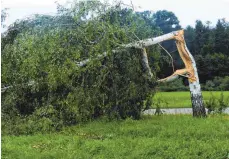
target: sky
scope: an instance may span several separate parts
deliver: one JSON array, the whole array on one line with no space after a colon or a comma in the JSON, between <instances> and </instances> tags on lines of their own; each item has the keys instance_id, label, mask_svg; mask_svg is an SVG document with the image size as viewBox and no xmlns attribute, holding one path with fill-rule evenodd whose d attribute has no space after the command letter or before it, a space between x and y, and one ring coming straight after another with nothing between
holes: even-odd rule
<instances>
[{"instance_id":1,"label":"sky","mask_svg":"<svg viewBox=\"0 0 229 159\"><path fill-rule=\"evenodd\" d=\"M182 27L184 28L188 25L194 26L197 19L204 21L202 22L211 21L214 26L218 19L224 18L229 22L229 0L132 0L134 6L136 11L149 10L155 12L159 10L164 10L173 11L178 18ZM7 18L5 22L6 25L12 24L15 20L24 18L30 16L34 14L56 14L56 5L55 1L56 1L60 4L65 5L69 4L73 0L2 0L2 8L9 8L7 12L8 12L9 16ZM130 4L131 0L123 0L125 4Z\"/></svg>"}]
</instances>

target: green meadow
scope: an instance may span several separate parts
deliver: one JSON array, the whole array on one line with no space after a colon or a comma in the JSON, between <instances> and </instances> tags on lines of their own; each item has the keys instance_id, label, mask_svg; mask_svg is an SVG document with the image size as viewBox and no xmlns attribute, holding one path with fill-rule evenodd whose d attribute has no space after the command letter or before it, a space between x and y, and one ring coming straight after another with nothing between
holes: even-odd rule
<instances>
[{"instance_id":1,"label":"green meadow","mask_svg":"<svg viewBox=\"0 0 229 159\"><path fill-rule=\"evenodd\" d=\"M155 96L154 95L154 100L162 100L162 104L161 107L167 108L165 107L172 108L191 108L190 92L157 92ZM213 96L218 99L220 98L222 92L225 100L229 100L229 91L211 91L213 92L208 91L204 91L202 92L204 101L210 100L209 99Z\"/></svg>"},{"instance_id":2,"label":"green meadow","mask_svg":"<svg viewBox=\"0 0 229 159\"><path fill-rule=\"evenodd\" d=\"M74 159L87 159L91 158L100 159L108 159L112 158L121 159L150 159L163 159L168 158L175 159L179 158L182 159L199 159L225 159L229 157L229 116L221 115L208 116L208 118L194 118L188 115L164 115L160 116L144 116L142 120L135 120L129 119L122 121L115 121L109 122L102 119L84 124L67 128L60 132L49 134L38 134L30 136L2 136L2 158L15 159Z\"/></svg>"},{"instance_id":3,"label":"green meadow","mask_svg":"<svg viewBox=\"0 0 229 159\"><path fill-rule=\"evenodd\" d=\"M136 159L140 158L147 159L151 158L162 159L166 158L177 159L191 159L195 158L222 159L229 159L229 115L216 115L210 115L206 118L194 118L190 115L177 115L143 116L141 120L133 120L129 118L125 120L108 121L107 118L103 118L74 126L64 128L61 132L47 133L43 134L39 133L27 136L23 135L18 136L2 135L2 159L31 159L29 158L39 159L86 159L90 158L101 159L113 158L118 159ZM191 107L190 96L190 92L158 92L154 97L155 101L163 99L162 108L166 102L167 108ZM219 99L222 92L226 101L229 96L229 91L218 92L203 92L203 98L206 101L213 97Z\"/></svg>"}]
</instances>

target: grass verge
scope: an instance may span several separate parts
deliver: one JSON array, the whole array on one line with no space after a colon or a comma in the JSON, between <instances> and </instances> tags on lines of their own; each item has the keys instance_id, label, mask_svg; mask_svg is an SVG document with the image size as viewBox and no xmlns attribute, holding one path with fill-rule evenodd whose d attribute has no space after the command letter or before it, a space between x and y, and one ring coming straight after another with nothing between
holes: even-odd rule
<instances>
[{"instance_id":1,"label":"grass verge","mask_svg":"<svg viewBox=\"0 0 229 159\"><path fill-rule=\"evenodd\" d=\"M118 158L122 159L129 158L133 159L144 158L183 158L201 158L224 159L228 157L229 153L229 116L210 116L205 119L193 118L188 115L164 115L160 116L146 116L141 120L138 121L130 119L123 121L116 121L108 122L104 120L95 121L85 124L67 128L58 133L52 134L40 134L29 136L2 136L2 158L12 158L16 159L39 158L53 159L64 158L86 158Z\"/></svg>"}]
</instances>

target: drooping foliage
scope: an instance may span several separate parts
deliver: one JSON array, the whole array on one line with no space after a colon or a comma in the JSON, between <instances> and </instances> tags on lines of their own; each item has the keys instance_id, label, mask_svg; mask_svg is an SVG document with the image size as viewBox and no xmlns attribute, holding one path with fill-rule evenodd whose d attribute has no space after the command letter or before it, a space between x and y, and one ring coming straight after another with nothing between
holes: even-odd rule
<instances>
[{"instance_id":1,"label":"drooping foliage","mask_svg":"<svg viewBox=\"0 0 229 159\"><path fill-rule=\"evenodd\" d=\"M42 130L61 129L62 126L75 124L102 116L106 116L110 119L116 118L121 119L128 117L139 119L146 99L154 93L155 83L155 78L150 80L145 75L141 63L141 50L135 49L121 49L120 45L156 35L159 31L154 27L147 24L146 20L137 14L131 9L126 8L118 4L111 6L107 4L94 1L76 2L70 9L59 6L58 15L54 16L37 15L37 16L14 23L5 34L2 39L3 44L2 49L2 86L11 86L2 95L2 102L3 130L14 134L21 133L31 133L35 131ZM159 70L158 64L159 52L158 47L152 47L147 49L150 59L151 68L155 72ZM86 66L80 67L77 63L86 59L90 59ZM97 57L106 51L107 57L98 59ZM111 51L118 48L122 51L115 53Z\"/></svg>"}]
</instances>

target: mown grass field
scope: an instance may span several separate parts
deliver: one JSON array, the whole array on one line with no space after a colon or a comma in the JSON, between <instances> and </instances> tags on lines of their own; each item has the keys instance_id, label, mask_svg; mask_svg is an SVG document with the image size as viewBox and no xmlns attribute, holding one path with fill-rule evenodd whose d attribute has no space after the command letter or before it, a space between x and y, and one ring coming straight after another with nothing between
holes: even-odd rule
<instances>
[{"instance_id":1,"label":"mown grass field","mask_svg":"<svg viewBox=\"0 0 229 159\"><path fill-rule=\"evenodd\" d=\"M157 100L160 99L164 102L161 105L162 108L191 108L190 92L157 92L155 96L153 98ZM212 97L211 94L217 98L220 98L221 92L219 91L211 91L213 92L207 91L203 91L202 94L203 94L203 98L205 101L210 99ZM229 91L223 91L224 98L225 100L229 99ZM164 103L167 102L167 104Z\"/></svg>"},{"instance_id":2,"label":"mown grass field","mask_svg":"<svg viewBox=\"0 0 229 159\"><path fill-rule=\"evenodd\" d=\"M122 121L116 121L108 122L104 120L93 121L89 123L68 128L58 133L52 134L40 134L29 136L2 136L2 158L15 159L34 159L38 158L47 159L57 159L86 158L84 159L95 158L103 159L116 158L123 159L127 158L134 159L164 158L184 159L188 158L203 159L207 158L212 159L225 159L229 157L229 116L210 116L205 119L192 118L190 115L164 115L160 116L145 116L142 120L136 121L129 119Z\"/></svg>"}]
</instances>

